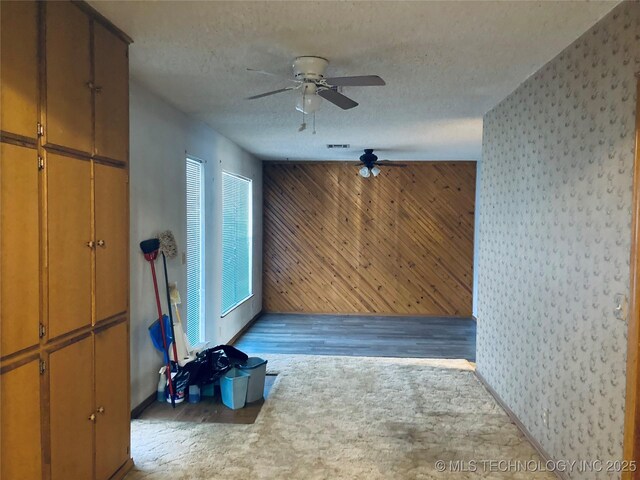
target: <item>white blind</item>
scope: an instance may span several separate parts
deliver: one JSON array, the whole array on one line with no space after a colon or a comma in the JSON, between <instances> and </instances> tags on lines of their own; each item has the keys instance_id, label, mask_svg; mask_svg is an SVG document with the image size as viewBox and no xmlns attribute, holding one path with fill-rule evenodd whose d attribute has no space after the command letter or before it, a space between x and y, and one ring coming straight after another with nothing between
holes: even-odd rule
<instances>
[{"instance_id":1,"label":"white blind","mask_svg":"<svg viewBox=\"0 0 640 480\"><path fill-rule=\"evenodd\" d=\"M223 315L248 298L252 293L252 280L251 276L252 230L251 208L252 200L252 185L250 180L223 171L222 180L222 197L223 215L222 248L223 254L222 289L222 311Z\"/></svg>"},{"instance_id":2,"label":"white blind","mask_svg":"<svg viewBox=\"0 0 640 480\"><path fill-rule=\"evenodd\" d=\"M189 340L193 345L202 340L203 322L203 212L203 165L198 161L187 158L186 163L187 245L187 316L186 329Z\"/></svg>"}]
</instances>

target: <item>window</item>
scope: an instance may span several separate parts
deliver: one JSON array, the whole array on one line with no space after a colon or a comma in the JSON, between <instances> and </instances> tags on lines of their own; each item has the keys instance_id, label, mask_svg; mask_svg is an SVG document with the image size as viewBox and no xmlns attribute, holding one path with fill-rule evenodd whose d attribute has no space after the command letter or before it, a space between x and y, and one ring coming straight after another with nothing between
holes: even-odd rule
<instances>
[{"instance_id":1,"label":"window","mask_svg":"<svg viewBox=\"0 0 640 480\"><path fill-rule=\"evenodd\" d=\"M204 339L204 297L203 293L204 281L204 227L204 198L203 165L200 161L187 158L186 163L187 241L187 310L186 333L191 344L196 344Z\"/></svg>"},{"instance_id":2,"label":"window","mask_svg":"<svg viewBox=\"0 0 640 480\"><path fill-rule=\"evenodd\" d=\"M223 215L222 238L223 265L222 278L222 316L227 313L243 302L252 295L252 206L252 187L251 180L230 173L222 172L222 201Z\"/></svg>"}]
</instances>

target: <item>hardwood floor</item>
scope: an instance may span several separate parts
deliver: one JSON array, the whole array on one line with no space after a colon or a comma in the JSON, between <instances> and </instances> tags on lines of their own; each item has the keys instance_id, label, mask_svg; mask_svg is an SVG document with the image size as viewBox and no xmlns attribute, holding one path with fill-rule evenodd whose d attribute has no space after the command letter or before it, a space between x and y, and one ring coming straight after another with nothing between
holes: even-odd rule
<instances>
[{"instance_id":1,"label":"hardwood floor","mask_svg":"<svg viewBox=\"0 0 640 480\"><path fill-rule=\"evenodd\" d=\"M476 322L471 318L418 317L359 316L290 314L275 314L269 313L261 316L233 345L249 354L256 353L310 354L327 355L401 357L426 358L460 358L475 362Z\"/></svg>"}]
</instances>

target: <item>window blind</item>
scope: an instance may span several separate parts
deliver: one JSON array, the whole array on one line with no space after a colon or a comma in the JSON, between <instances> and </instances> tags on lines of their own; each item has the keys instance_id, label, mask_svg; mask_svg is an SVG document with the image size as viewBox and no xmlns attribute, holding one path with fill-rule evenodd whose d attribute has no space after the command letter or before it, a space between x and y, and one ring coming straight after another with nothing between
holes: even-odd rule
<instances>
[{"instance_id":1,"label":"window blind","mask_svg":"<svg viewBox=\"0 0 640 480\"><path fill-rule=\"evenodd\" d=\"M186 326L187 336L192 345L202 341L204 311L203 304L203 222L203 166L201 162L187 158L186 164L187 220L187 248L186 252L187 258L187 319Z\"/></svg>"},{"instance_id":2,"label":"window blind","mask_svg":"<svg viewBox=\"0 0 640 480\"><path fill-rule=\"evenodd\" d=\"M251 217L252 189L251 180L228 173L223 171L222 178L222 195L223 217L222 240L223 263L222 276L222 314L225 314L252 295L252 278L251 274L252 264L252 221Z\"/></svg>"}]
</instances>

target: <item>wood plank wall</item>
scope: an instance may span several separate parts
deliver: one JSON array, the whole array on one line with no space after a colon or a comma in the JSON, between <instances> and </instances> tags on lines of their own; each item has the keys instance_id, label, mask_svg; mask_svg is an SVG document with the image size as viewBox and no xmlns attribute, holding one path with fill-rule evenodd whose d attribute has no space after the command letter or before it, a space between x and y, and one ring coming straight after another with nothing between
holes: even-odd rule
<instances>
[{"instance_id":1,"label":"wood plank wall","mask_svg":"<svg viewBox=\"0 0 640 480\"><path fill-rule=\"evenodd\" d=\"M409 162L405 168L384 168L377 178L361 178L356 165L335 162L293 163L272 163L264 162L264 242L263 309L270 312L345 313L470 316L472 311L473 247L476 162Z\"/></svg>"}]
</instances>

